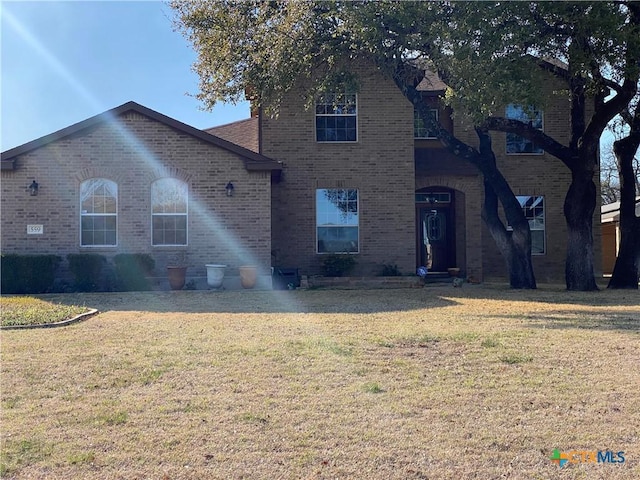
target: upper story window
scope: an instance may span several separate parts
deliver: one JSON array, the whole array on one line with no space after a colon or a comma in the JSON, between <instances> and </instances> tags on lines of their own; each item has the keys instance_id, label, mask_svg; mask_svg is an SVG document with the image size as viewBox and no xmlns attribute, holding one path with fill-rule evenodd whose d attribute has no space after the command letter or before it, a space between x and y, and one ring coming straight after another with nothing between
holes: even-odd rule
<instances>
[{"instance_id":1,"label":"upper story window","mask_svg":"<svg viewBox=\"0 0 640 480\"><path fill-rule=\"evenodd\" d=\"M420 116L417 110L414 107L414 138L419 139L437 139L437 132L433 129L426 125L424 121ZM430 109L428 114L437 122L438 120L438 109Z\"/></svg>"},{"instance_id":2,"label":"upper story window","mask_svg":"<svg viewBox=\"0 0 640 480\"><path fill-rule=\"evenodd\" d=\"M117 240L117 210L118 188L117 184L111 180L100 178L92 178L81 183L80 190L80 242L81 246L116 246Z\"/></svg>"},{"instance_id":3,"label":"upper story window","mask_svg":"<svg viewBox=\"0 0 640 480\"><path fill-rule=\"evenodd\" d=\"M188 205L188 187L186 182L173 178L164 178L153 182L151 189L152 223L152 245L156 246L167 245L187 245Z\"/></svg>"},{"instance_id":4,"label":"upper story window","mask_svg":"<svg viewBox=\"0 0 640 480\"><path fill-rule=\"evenodd\" d=\"M316 140L319 142L353 142L357 141L357 99L355 93L322 94L316 101L315 112Z\"/></svg>"},{"instance_id":5,"label":"upper story window","mask_svg":"<svg viewBox=\"0 0 640 480\"><path fill-rule=\"evenodd\" d=\"M506 118L517 120L526 123L539 130L543 131L543 115L542 111L529 107L524 107L520 105L510 104L506 108ZM513 133L506 133L506 154L543 154L544 152L542 148L536 145L531 141Z\"/></svg>"},{"instance_id":6,"label":"upper story window","mask_svg":"<svg viewBox=\"0 0 640 480\"><path fill-rule=\"evenodd\" d=\"M359 253L359 218L358 189L317 189L316 195L317 253Z\"/></svg>"}]
</instances>

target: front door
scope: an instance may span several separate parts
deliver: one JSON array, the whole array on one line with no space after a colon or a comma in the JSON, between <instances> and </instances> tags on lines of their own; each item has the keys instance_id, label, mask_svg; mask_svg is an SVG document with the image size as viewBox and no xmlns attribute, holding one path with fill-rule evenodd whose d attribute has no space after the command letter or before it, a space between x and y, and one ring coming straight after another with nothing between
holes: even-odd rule
<instances>
[{"instance_id":1,"label":"front door","mask_svg":"<svg viewBox=\"0 0 640 480\"><path fill-rule=\"evenodd\" d=\"M451 202L447 203L416 203L417 235L417 258L420 266L427 266L430 272L446 272L448 268L455 267L455 244L453 214L453 207Z\"/></svg>"}]
</instances>

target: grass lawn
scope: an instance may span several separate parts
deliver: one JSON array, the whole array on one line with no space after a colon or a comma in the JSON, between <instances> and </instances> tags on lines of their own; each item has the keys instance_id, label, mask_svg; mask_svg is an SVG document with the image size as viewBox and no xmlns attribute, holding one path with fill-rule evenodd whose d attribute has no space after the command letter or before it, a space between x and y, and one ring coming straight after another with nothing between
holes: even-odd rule
<instances>
[{"instance_id":1,"label":"grass lawn","mask_svg":"<svg viewBox=\"0 0 640 480\"><path fill-rule=\"evenodd\" d=\"M48 324L53 324L69 320L81 314L85 313L90 309L75 305L68 305L60 303L53 303L36 298L27 296L9 296L0 299L0 324L3 326L29 325L30 326Z\"/></svg>"},{"instance_id":2,"label":"grass lawn","mask_svg":"<svg viewBox=\"0 0 640 480\"><path fill-rule=\"evenodd\" d=\"M511 291L491 286L466 285L459 289L446 285L406 290L346 290L205 292L196 291L57 295L40 296L51 301L98 308L101 313L84 322L63 328L2 331L2 467L2 478L59 479L479 479L640 479L640 294L636 291L567 292L548 286L532 292ZM550 460L554 451L603 451L624 452L624 463L569 463L562 468Z\"/></svg>"}]
</instances>

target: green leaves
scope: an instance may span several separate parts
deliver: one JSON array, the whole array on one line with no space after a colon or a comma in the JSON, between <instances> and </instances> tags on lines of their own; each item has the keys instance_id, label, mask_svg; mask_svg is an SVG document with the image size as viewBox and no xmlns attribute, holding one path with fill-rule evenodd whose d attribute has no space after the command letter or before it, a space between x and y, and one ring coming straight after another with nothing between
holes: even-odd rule
<instances>
[{"instance_id":1,"label":"green leaves","mask_svg":"<svg viewBox=\"0 0 640 480\"><path fill-rule=\"evenodd\" d=\"M472 123L481 124L489 116L504 116L504 104L515 103L544 108L560 99L568 100L570 92L566 84L550 85L549 69L584 83L584 92L594 95L620 87L615 83L638 75L640 52L639 7L627 2L407 2L366 0L346 2L235 1L173 0L171 6L176 14L175 25L188 39L199 55L193 70L200 76L200 92L196 95L209 110L218 102L236 102L246 97L275 114L285 92L298 85L304 93L309 106L319 90L335 90L338 83L348 84L351 90L357 89L357 78L344 76L353 60L365 58L391 77L399 71L399 65L429 62L449 86L445 100L457 114L467 116ZM539 67L542 59L551 61L546 70Z\"/></svg>"}]
</instances>

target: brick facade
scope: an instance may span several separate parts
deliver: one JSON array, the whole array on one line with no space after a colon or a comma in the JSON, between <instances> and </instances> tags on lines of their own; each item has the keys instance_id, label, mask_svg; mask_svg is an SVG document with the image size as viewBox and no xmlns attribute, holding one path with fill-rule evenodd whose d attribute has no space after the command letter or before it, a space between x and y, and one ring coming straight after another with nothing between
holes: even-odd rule
<instances>
[{"instance_id":1,"label":"brick facade","mask_svg":"<svg viewBox=\"0 0 640 480\"><path fill-rule=\"evenodd\" d=\"M293 92L283 101L277 118L261 116L262 154L283 162L283 180L272 189L272 242L274 250L274 265L299 268L306 274L320 274L323 255L316 254L316 230L315 195L316 189L331 188L359 189L360 253L355 254L357 263L353 275L375 275L381 272L383 264L395 264L405 274L415 272L415 255L413 113L411 106L396 88L378 73L368 70L360 70L361 88L357 95L358 123L357 143L319 143L315 141L315 114L313 109L305 109L300 92Z\"/></svg>"},{"instance_id":2,"label":"brick facade","mask_svg":"<svg viewBox=\"0 0 640 480\"><path fill-rule=\"evenodd\" d=\"M319 274L322 255L316 253L315 188L358 188L360 195L360 253L356 255L358 266L354 275L374 275L379 273L383 264L396 264L404 274L411 274L419 263L414 192L421 189L448 190L454 199L455 259L451 262L469 276L481 280L506 280L505 263L480 216L483 194L482 180L474 168L460 160L451 158L437 140L413 140L413 108L390 80L361 66L355 68L360 84L358 95L358 141L354 143L319 143L315 141L314 111L304 107L304 92L295 91L283 101L277 118L261 116L261 153L283 162L284 181L272 190L272 200L274 264L300 268L304 273ZM571 177L569 170L557 159L546 153L538 155L506 155L505 133L492 132L493 144L499 167L517 195L544 196L546 253L532 257L538 282L563 282L567 226L563 214L563 202ZM566 144L570 133L569 105L567 100L553 100L544 110L544 131ZM458 118L452 120L447 109L441 108L440 119L460 139L473 146L478 145L475 131ZM598 229L594 229L594 248L599 266L600 239ZM550 80L549 90L561 91L562 85L555 80ZM594 226L599 221L594 215Z\"/></svg>"},{"instance_id":3,"label":"brick facade","mask_svg":"<svg viewBox=\"0 0 640 480\"><path fill-rule=\"evenodd\" d=\"M228 264L228 275L237 274L237 266L245 264L255 264L268 274L271 260L271 236L270 205L271 171L247 170L244 159L239 155L134 111L122 113L115 121L102 122L92 127L48 143L14 158L15 169L2 171L2 253L41 254L98 253L110 258L119 253L149 253L156 261L156 275L166 277L165 266L181 256L188 267L188 277L205 277L205 263ZM97 177L110 179L118 184L117 247L80 247L79 187L82 181ZM150 187L153 181L165 177L179 178L188 184L188 246L152 246L151 237ZM27 235L27 224L43 224L43 235ZM38 196L30 196L25 188L34 178L40 185ZM225 186L230 180L236 188L232 197L226 195Z\"/></svg>"},{"instance_id":4,"label":"brick facade","mask_svg":"<svg viewBox=\"0 0 640 480\"><path fill-rule=\"evenodd\" d=\"M232 276L241 264L256 264L267 274L270 266L298 268L303 275L320 274L324 255L317 252L316 223L316 189L358 189L359 253L352 254L357 262L353 275L371 276L380 274L384 265L396 265L403 274L413 275L421 260L421 220L426 204L416 204L416 192L446 192L451 198L448 221L452 236L446 239L452 254L444 267L459 267L465 275L480 280L506 280L504 261L482 221L483 183L475 168L445 151L438 140L414 140L413 108L391 81L375 70L356 64L360 88L357 94L357 142L320 143L315 140L315 109L305 108L305 91L294 90L284 99L275 118L262 114L244 121L207 130L215 137L139 106L120 107L98 123L89 120L42 139L32 148L19 147L2 155L2 253L53 253L63 256L69 253L95 252L111 257L120 252L152 254L159 277L173 257L185 254L190 277L205 277L205 263L226 263ZM517 195L544 196L546 253L533 256L534 271L539 282L563 282L566 246L566 227L562 204L572 175L562 162L547 154L506 155L504 134L492 132L493 145L499 167ZM118 245L114 247L79 247L79 187L84 180L97 177L110 179L118 184ZM185 180L189 189L188 247L155 247L151 245L150 185L164 176ZM544 130L565 144L569 134L569 106L566 100L557 100L544 107ZM459 138L474 147L478 141L474 130L441 107L439 120ZM594 228L595 265L600 266L601 230ZM38 196L30 196L25 189L34 179L41 184ZM29 224L44 225L43 235L26 235ZM230 181L235 185L235 195L228 198L224 186ZM561 85L550 82L550 90L561 90ZM432 107L437 96L427 92Z\"/></svg>"}]
</instances>

